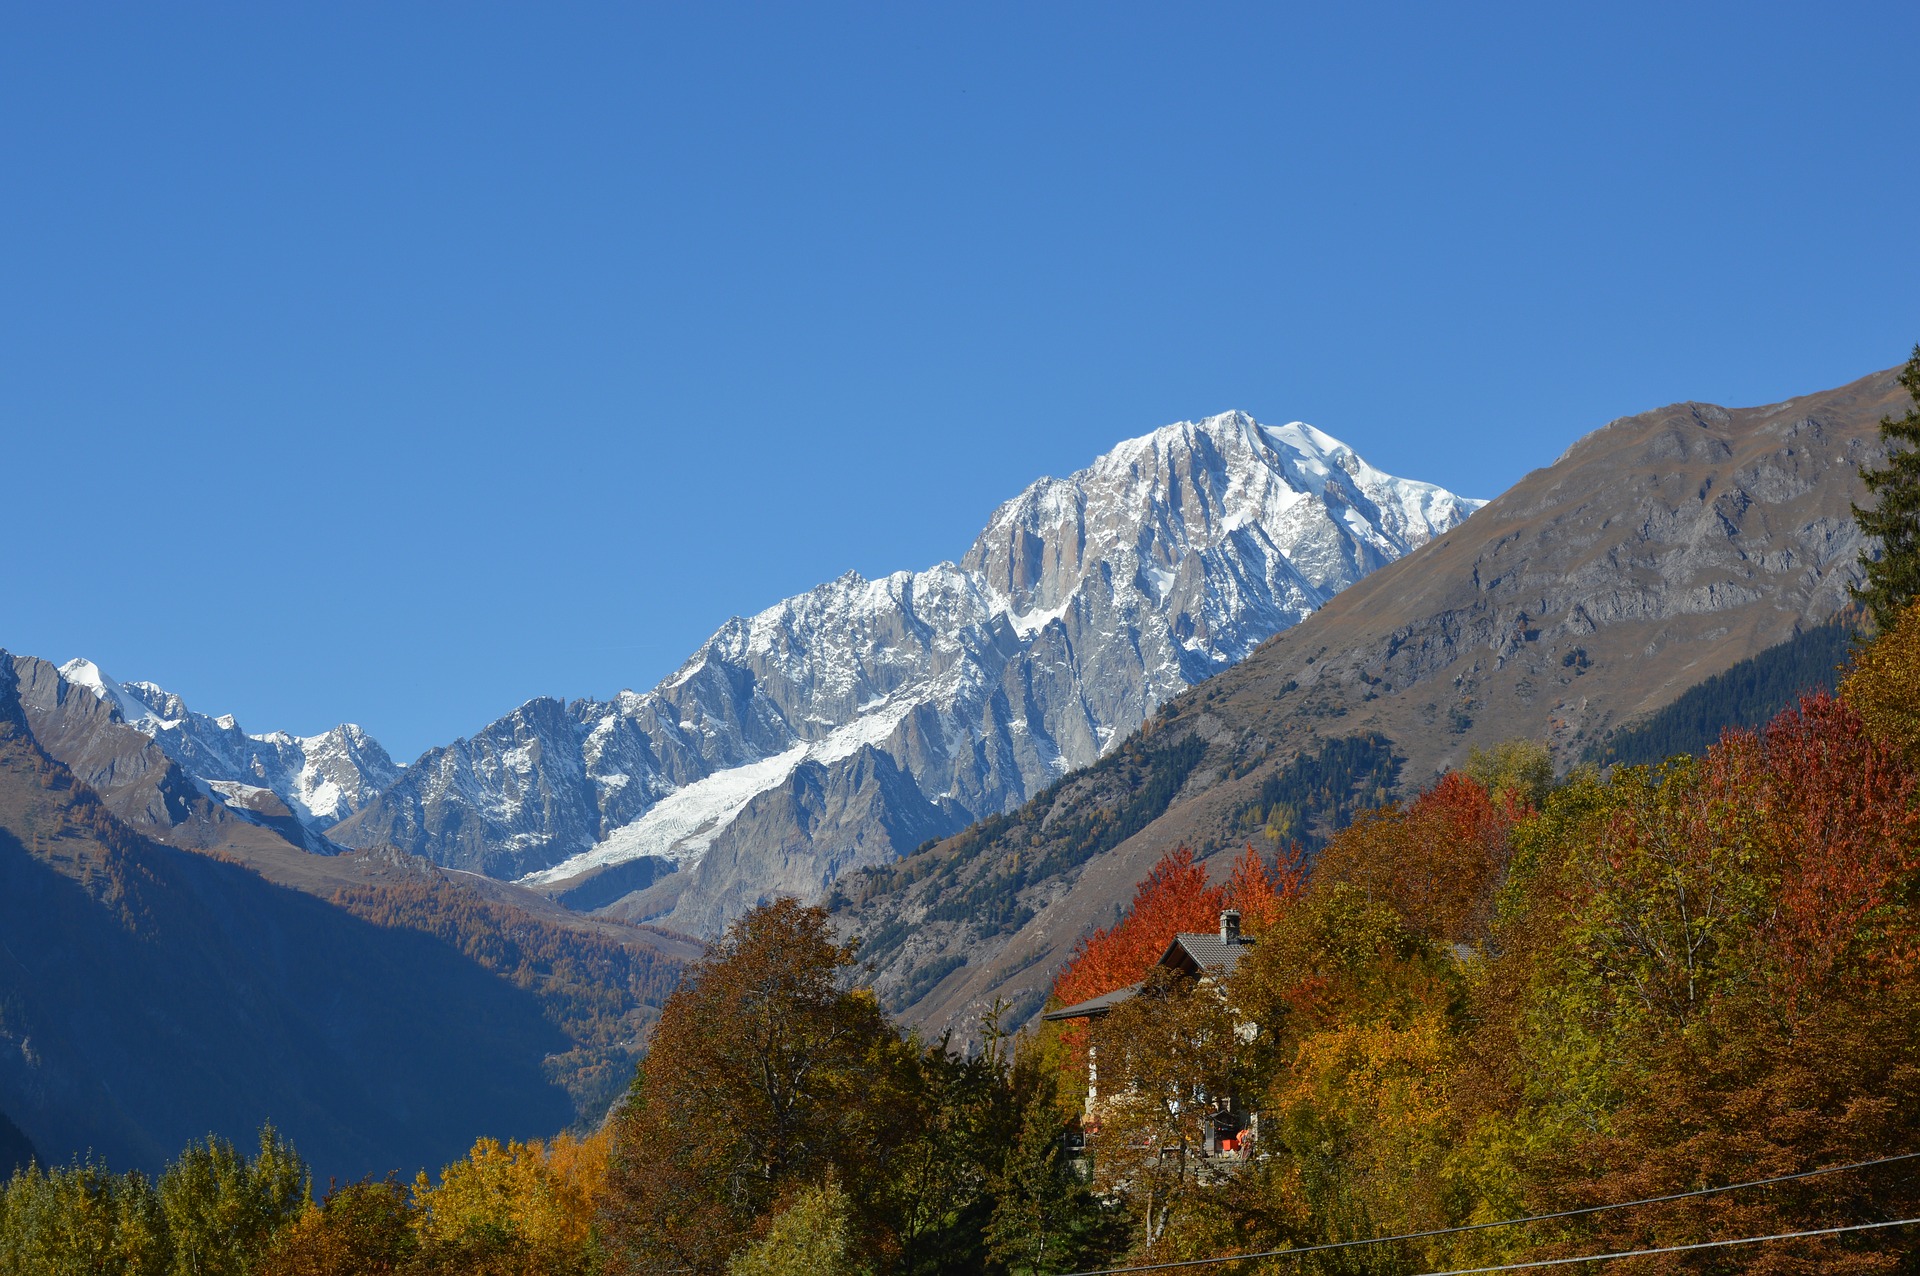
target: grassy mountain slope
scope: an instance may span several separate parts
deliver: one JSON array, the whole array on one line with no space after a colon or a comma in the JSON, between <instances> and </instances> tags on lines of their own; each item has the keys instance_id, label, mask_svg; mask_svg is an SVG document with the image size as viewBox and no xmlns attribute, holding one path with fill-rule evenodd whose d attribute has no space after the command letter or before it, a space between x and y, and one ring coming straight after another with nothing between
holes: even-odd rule
<instances>
[{"instance_id":1,"label":"grassy mountain slope","mask_svg":"<svg viewBox=\"0 0 1920 1276\"><path fill-rule=\"evenodd\" d=\"M1861 544L1848 504L1861 495L1856 469L1877 448L1877 419L1905 398L1891 371L1837 389L1766 407L1732 410L1689 402L1618 420L1591 434L1447 535L1365 579L1234 668L1172 700L1126 748L1200 748L1202 754L1162 813L1113 846L1047 875L1035 870L1056 855L1052 831L1112 817L1139 793L1135 784L1068 777L1046 809L1028 808L1013 839L965 834L930 847L847 891L843 925L889 941L874 945L880 991L906 1014L933 1027L967 1025L994 996L1031 1011L1078 938L1110 920L1155 858L1183 842L1207 857L1274 833L1312 838L1340 820L1358 787L1407 792L1463 760L1472 746L1518 737L1545 740L1564 767L1624 723L1647 717L1691 686L1840 612ZM996 915L1026 916L1009 934L996 922L939 916L948 899L976 892L997 875L1007 889ZM1299 782L1304 759L1331 772L1316 783ZM1383 740L1393 764L1368 763L1372 739Z\"/></svg>"}]
</instances>

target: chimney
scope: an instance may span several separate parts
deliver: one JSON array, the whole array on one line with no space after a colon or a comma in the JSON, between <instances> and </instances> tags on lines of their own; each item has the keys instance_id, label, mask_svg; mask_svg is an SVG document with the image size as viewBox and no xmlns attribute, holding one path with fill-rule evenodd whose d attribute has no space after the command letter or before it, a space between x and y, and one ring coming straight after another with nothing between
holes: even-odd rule
<instances>
[{"instance_id":1,"label":"chimney","mask_svg":"<svg viewBox=\"0 0 1920 1276\"><path fill-rule=\"evenodd\" d=\"M1240 928L1241 914L1235 910L1223 910L1220 914L1220 939L1226 944L1239 944L1240 940Z\"/></svg>"}]
</instances>

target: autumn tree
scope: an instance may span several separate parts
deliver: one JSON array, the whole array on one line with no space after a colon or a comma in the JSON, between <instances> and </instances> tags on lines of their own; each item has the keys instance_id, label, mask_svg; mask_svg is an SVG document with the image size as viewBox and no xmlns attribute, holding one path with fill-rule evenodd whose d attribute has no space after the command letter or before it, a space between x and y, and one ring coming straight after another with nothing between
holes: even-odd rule
<instances>
[{"instance_id":1,"label":"autumn tree","mask_svg":"<svg viewBox=\"0 0 1920 1276\"><path fill-rule=\"evenodd\" d=\"M577 1276L597 1269L600 1254L593 1230L594 1213L605 1191L609 1136L603 1133L581 1140L563 1135L549 1142L478 1140L466 1158L445 1168L436 1184L423 1174L414 1182L415 1226L431 1267L474 1273L509 1272L531 1276Z\"/></svg>"},{"instance_id":2,"label":"autumn tree","mask_svg":"<svg viewBox=\"0 0 1920 1276\"><path fill-rule=\"evenodd\" d=\"M270 1124L260 1130L256 1154L250 1158L241 1155L230 1142L215 1136L189 1145L161 1176L157 1188L178 1270L196 1276L242 1276L267 1249L277 1231L302 1213L308 1203L312 1178L303 1160Z\"/></svg>"},{"instance_id":3,"label":"autumn tree","mask_svg":"<svg viewBox=\"0 0 1920 1276\"><path fill-rule=\"evenodd\" d=\"M1840 695L1872 736L1900 752L1910 765L1920 765L1920 601L1907 606L1891 624L1884 624L1874 640L1855 652L1853 666L1841 684Z\"/></svg>"},{"instance_id":4,"label":"autumn tree","mask_svg":"<svg viewBox=\"0 0 1920 1276\"><path fill-rule=\"evenodd\" d=\"M1222 909L1238 909L1249 934L1258 935L1302 891L1305 879L1304 852L1296 843L1270 868L1250 844L1235 861L1225 884L1209 886L1207 870L1184 845L1162 857L1139 883L1126 912L1113 927L1097 930L1080 942L1054 982L1053 995L1062 1004L1073 1004L1140 981L1180 933L1214 933Z\"/></svg>"},{"instance_id":5,"label":"autumn tree","mask_svg":"<svg viewBox=\"0 0 1920 1276\"><path fill-rule=\"evenodd\" d=\"M1213 979L1197 980L1156 966L1137 993L1093 1025L1093 1041L1098 1053L1101 1093L1094 1139L1096 1184L1103 1192L1125 1202L1134 1216L1140 1255L1161 1257L1163 1235L1200 1186L1200 1157L1208 1146L1214 1120L1246 1082L1237 1030L1242 1020Z\"/></svg>"},{"instance_id":6,"label":"autumn tree","mask_svg":"<svg viewBox=\"0 0 1920 1276\"><path fill-rule=\"evenodd\" d=\"M32 1164L14 1176L0 1193L0 1270L16 1276L64 1276L68 1273L110 1272L130 1276L162 1276L173 1269L173 1252L158 1194L149 1178L139 1173L115 1174L100 1164L88 1162L46 1170Z\"/></svg>"},{"instance_id":7,"label":"autumn tree","mask_svg":"<svg viewBox=\"0 0 1920 1276\"><path fill-rule=\"evenodd\" d=\"M1516 738L1488 746L1471 747L1463 773L1497 799L1504 794L1510 794L1518 805L1529 808L1540 806L1550 791L1555 777L1550 751L1542 742Z\"/></svg>"},{"instance_id":8,"label":"autumn tree","mask_svg":"<svg viewBox=\"0 0 1920 1276\"><path fill-rule=\"evenodd\" d=\"M1138 982L1165 951L1177 933L1214 930L1226 897L1223 889L1208 886L1206 869L1195 861L1191 849L1182 846L1163 856L1137 886L1126 913L1111 927L1094 931L1077 945L1074 953L1055 981L1052 994L1063 1004L1072 1004Z\"/></svg>"},{"instance_id":9,"label":"autumn tree","mask_svg":"<svg viewBox=\"0 0 1920 1276\"><path fill-rule=\"evenodd\" d=\"M905 1053L868 990L842 986L855 961L855 946L837 939L825 911L785 899L751 911L732 925L668 1000L627 1103L616 1118L608 1200L602 1219L616 1268L679 1267L718 1274L751 1230L791 1192L836 1172L849 1195L856 1223L867 1236L882 1229L873 1218L881 1175L905 1136L885 1095L896 1085Z\"/></svg>"},{"instance_id":10,"label":"autumn tree","mask_svg":"<svg viewBox=\"0 0 1920 1276\"><path fill-rule=\"evenodd\" d=\"M1494 894L1505 872L1510 853L1509 833L1529 813L1526 773L1496 793L1462 773L1450 772L1404 807L1389 806L1361 814L1322 851L1315 868L1316 881L1345 882L1397 909L1414 929L1440 943L1473 942L1491 917Z\"/></svg>"},{"instance_id":11,"label":"autumn tree","mask_svg":"<svg viewBox=\"0 0 1920 1276\"><path fill-rule=\"evenodd\" d=\"M1234 863L1225 887L1223 904L1241 913L1241 927L1246 935L1256 938L1275 924L1283 912L1295 902L1305 889L1307 875L1304 848L1295 841L1270 867L1250 843Z\"/></svg>"},{"instance_id":12,"label":"autumn tree","mask_svg":"<svg viewBox=\"0 0 1920 1276\"><path fill-rule=\"evenodd\" d=\"M1916 345L1899 378L1914 402L1898 420L1888 415L1880 421L1880 435L1887 457L1880 465L1863 467L1859 473L1874 501L1871 509L1853 505L1853 513L1862 532L1874 542L1860 557L1865 580L1851 589L1854 597L1867 606L1877 627L1883 632L1892 628L1908 605L1920 596L1920 449L1920 345Z\"/></svg>"},{"instance_id":13,"label":"autumn tree","mask_svg":"<svg viewBox=\"0 0 1920 1276\"><path fill-rule=\"evenodd\" d=\"M271 1247L253 1269L261 1276L403 1276L420 1270L421 1246L416 1230L417 1212L406 1186L393 1176L383 1180L368 1179L333 1187L318 1206L311 1207L277 1234Z\"/></svg>"},{"instance_id":14,"label":"autumn tree","mask_svg":"<svg viewBox=\"0 0 1920 1276\"><path fill-rule=\"evenodd\" d=\"M1847 703L1820 695L1756 733L1731 732L1701 759L1676 759L1657 772L1634 768L1572 786L1524 839L1507 926L1532 930L1530 968L1517 1012L1521 1110L1508 1118L1538 1150L1521 1165L1535 1185L1534 1204L1631 1198L1908 1151L1920 1137L1920 989L1912 895L1920 836L1914 777L1899 752L1872 736ZM1918 1206L1909 1178L1859 1174L1591 1220L1571 1234L1565 1245L1680 1244L1717 1234L1793 1230L1897 1215ZM1865 1246L1835 1237L1744 1260L1755 1270L1883 1271L1897 1268L1900 1250L1886 1237Z\"/></svg>"},{"instance_id":15,"label":"autumn tree","mask_svg":"<svg viewBox=\"0 0 1920 1276\"><path fill-rule=\"evenodd\" d=\"M819 1185L803 1188L791 1203L773 1218L766 1234L737 1253L728 1263L728 1276L852 1276L855 1271L848 1199L832 1177Z\"/></svg>"}]
</instances>

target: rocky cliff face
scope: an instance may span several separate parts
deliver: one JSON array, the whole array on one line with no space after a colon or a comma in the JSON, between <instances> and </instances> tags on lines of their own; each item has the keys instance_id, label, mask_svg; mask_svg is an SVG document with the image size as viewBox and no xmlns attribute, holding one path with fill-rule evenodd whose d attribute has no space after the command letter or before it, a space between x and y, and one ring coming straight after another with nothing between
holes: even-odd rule
<instances>
[{"instance_id":1,"label":"rocky cliff face","mask_svg":"<svg viewBox=\"0 0 1920 1276\"><path fill-rule=\"evenodd\" d=\"M1828 392L1760 408L1730 410L1691 402L1616 421L1579 441L1552 467L1532 473L1466 523L1355 585L1212 681L1175 696L1125 748L1139 763L1084 772L995 827L974 830L843 887L855 898L845 925L869 936L888 1005L933 1026L964 1026L996 995L1032 1011L1079 936L1110 920L1158 855L1183 842L1202 854L1236 850L1290 811L1311 831L1331 798L1367 806L1383 776L1397 773L1402 791L1420 787L1480 746L1518 737L1545 740L1565 766L1617 726L1660 708L1688 688L1841 609L1863 545L1849 503L1865 499L1856 471L1877 452L1877 420L1905 400L1891 371ZM1155 775L1176 775L1180 788L1126 839L1096 844L1082 833L1138 808ZM1198 759L1173 772L1153 762L1184 747Z\"/></svg>"},{"instance_id":2,"label":"rocky cliff face","mask_svg":"<svg viewBox=\"0 0 1920 1276\"><path fill-rule=\"evenodd\" d=\"M1069 479L1043 479L1000 508L961 562L870 581L851 574L720 629L674 676L649 692L600 701L534 700L471 738L430 752L328 835L353 846L389 842L438 862L572 892L591 876L646 857L681 870L611 907L622 915L709 933L749 905L784 892L814 897L847 868L886 862L921 842L1007 808L1100 755L1169 696L1227 667L1364 576L1460 523L1480 503L1374 470L1341 443L1304 424L1268 428L1235 412L1130 440Z\"/></svg>"}]
</instances>

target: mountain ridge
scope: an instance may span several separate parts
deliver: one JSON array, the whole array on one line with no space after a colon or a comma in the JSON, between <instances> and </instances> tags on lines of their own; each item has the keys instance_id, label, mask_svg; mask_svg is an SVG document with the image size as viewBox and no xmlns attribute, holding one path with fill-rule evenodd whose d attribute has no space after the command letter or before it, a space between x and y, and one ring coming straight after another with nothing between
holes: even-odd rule
<instances>
[{"instance_id":1,"label":"mountain ridge","mask_svg":"<svg viewBox=\"0 0 1920 1276\"><path fill-rule=\"evenodd\" d=\"M1464 760L1470 747L1516 737L1543 739L1564 766L1619 724L1652 712L1695 683L1841 610L1863 544L1849 508L1862 494L1857 468L1878 454L1877 420L1905 400L1892 370L1828 391L1748 410L1687 402L1608 422L1453 530L1362 581L1213 680L1175 695L1134 737L1143 749L1190 738L1206 753L1159 817L1121 842L1059 872L1036 873L1054 852L1050 829L1113 816L1136 788L1086 772L1004 819L993 837L959 836L845 884L844 928L889 939L871 951L883 1000L929 1028L966 1030L995 996L1013 1001L1018 1019L1038 1008L1054 972L1081 935L1108 922L1158 855L1184 842L1205 856L1310 830L1347 785L1377 785L1382 763L1366 749L1326 752L1335 742L1379 738L1391 752L1401 794ZM992 897L1006 895L994 917L945 915L943 900ZM1302 786L1286 776L1323 755L1328 765ZM1028 915L1009 930L1005 915Z\"/></svg>"},{"instance_id":2,"label":"mountain ridge","mask_svg":"<svg viewBox=\"0 0 1920 1276\"><path fill-rule=\"evenodd\" d=\"M679 870L610 906L610 912L709 934L750 904L783 892L815 898L844 870L878 862L1016 802L1100 754L1170 694L1225 667L1359 578L1461 520L1480 503L1376 470L1340 441L1300 422L1269 428L1238 412L1164 427L1119 445L1068 479L1043 478L998 507L961 561L870 580L852 572L722 627L654 691L569 702L538 698L456 744L427 752L390 788L328 834L348 844L392 843L441 862L523 880L564 896L610 866L648 856Z\"/></svg>"}]
</instances>

